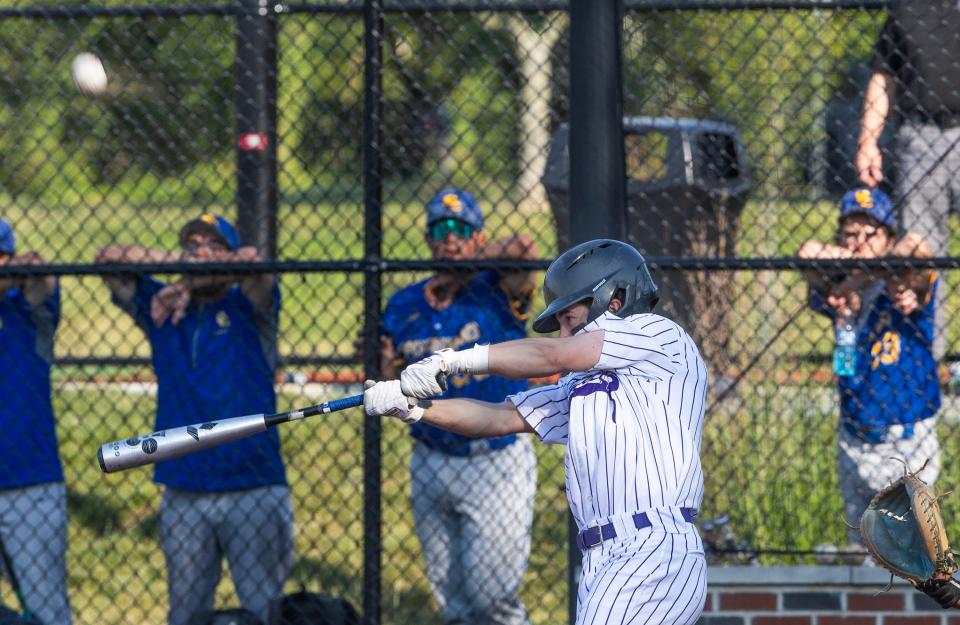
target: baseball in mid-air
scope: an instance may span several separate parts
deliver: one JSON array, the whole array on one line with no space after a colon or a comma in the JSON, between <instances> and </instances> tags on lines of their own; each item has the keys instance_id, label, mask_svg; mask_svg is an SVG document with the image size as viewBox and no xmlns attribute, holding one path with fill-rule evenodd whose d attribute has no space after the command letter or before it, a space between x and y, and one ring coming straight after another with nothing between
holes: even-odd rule
<instances>
[{"instance_id":1,"label":"baseball in mid-air","mask_svg":"<svg viewBox=\"0 0 960 625\"><path fill-rule=\"evenodd\" d=\"M108 79L102 62L96 55L89 52L81 52L73 60L71 66L72 76L77 87L82 94L93 96L100 95L106 90Z\"/></svg>"}]
</instances>

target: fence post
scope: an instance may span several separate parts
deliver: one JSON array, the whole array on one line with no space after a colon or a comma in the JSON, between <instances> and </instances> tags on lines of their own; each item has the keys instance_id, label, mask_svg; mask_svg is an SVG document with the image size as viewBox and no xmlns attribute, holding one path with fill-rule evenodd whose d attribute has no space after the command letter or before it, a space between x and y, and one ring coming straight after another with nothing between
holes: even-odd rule
<instances>
[{"instance_id":1,"label":"fence post","mask_svg":"<svg viewBox=\"0 0 960 625\"><path fill-rule=\"evenodd\" d=\"M237 214L237 224L243 244L255 245L266 258L276 258L276 221L278 192L276 143L277 97L277 29L276 4L269 0L241 0L242 12L237 16L235 71Z\"/></svg>"},{"instance_id":2,"label":"fence post","mask_svg":"<svg viewBox=\"0 0 960 625\"><path fill-rule=\"evenodd\" d=\"M382 271L382 36L384 23L382 3L378 0L364 0L364 57L363 172L365 229L364 234L365 265L364 284L364 366L366 379L377 379L381 378L379 333L381 323ZM366 416L364 428L364 539L363 553L364 565L362 605L366 625L379 625L381 618L381 569L382 549L381 538L382 504L381 474L382 470L381 443L381 418Z\"/></svg>"},{"instance_id":3,"label":"fence post","mask_svg":"<svg viewBox=\"0 0 960 625\"><path fill-rule=\"evenodd\" d=\"M570 112L570 179L569 183L570 213L569 231L571 244L598 238L624 239L626 234L626 179L622 132L622 52L623 0L570 0L570 83L569 90ZM576 622L580 554L575 542L576 528L571 517L568 523L568 616L571 625Z\"/></svg>"},{"instance_id":4,"label":"fence post","mask_svg":"<svg viewBox=\"0 0 960 625\"><path fill-rule=\"evenodd\" d=\"M570 92L570 232L572 244L598 238L624 239L626 220L625 210L626 182L622 133L622 54L623 0L572 0L570 7Z\"/></svg>"}]
</instances>

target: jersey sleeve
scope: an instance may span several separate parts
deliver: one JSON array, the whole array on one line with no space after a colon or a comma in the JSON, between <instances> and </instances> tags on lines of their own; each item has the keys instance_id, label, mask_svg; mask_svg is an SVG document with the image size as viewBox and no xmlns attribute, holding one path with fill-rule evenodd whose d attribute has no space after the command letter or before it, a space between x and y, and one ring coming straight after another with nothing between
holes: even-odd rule
<instances>
[{"instance_id":1,"label":"jersey sleeve","mask_svg":"<svg viewBox=\"0 0 960 625\"><path fill-rule=\"evenodd\" d=\"M398 295L394 294L388 301L384 309L383 316L381 322L381 333L392 338L396 331L397 317L399 313L398 309L399 307L397 303Z\"/></svg>"},{"instance_id":2,"label":"jersey sleeve","mask_svg":"<svg viewBox=\"0 0 960 625\"><path fill-rule=\"evenodd\" d=\"M584 327L583 332L603 330L605 334L600 359L593 369L604 370L620 370L632 375L639 375L655 379L664 379L677 373L681 367L683 331L677 324L670 320L655 314L644 314L621 318L608 311Z\"/></svg>"},{"instance_id":3,"label":"jersey sleeve","mask_svg":"<svg viewBox=\"0 0 960 625\"><path fill-rule=\"evenodd\" d=\"M534 429L541 442L549 444L566 444L569 436L569 383L565 377L557 384L535 388L508 396L507 400L515 406L523 419Z\"/></svg>"},{"instance_id":4,"label":"jersey sleeve","mask_svg":"<svg viewBox=\"0 0 960 625\"><path fill-rule=\"evenodd\" d=\"M114 296L112 301L133 318L136 324L144 331L148 331L152 323L150 316L150 307L153 296L163 288L164 284L152 278L146 277L137 278L137 285L134 294L129 301L122 301Z\"/></svg>"},{"instance_id":5,"label":"jersey sleeve","mask_svg":"<svg viewBox=\"0 0 960 625\"><path fill-rule=\"evenodd\" d=\"M37 354L48 364L52 364L54 356L54 336L60 320L61 300L59 280L48 297L39 305L35 307L25 304L29 307L31 317L36 327L36 332L35 346Z\"/></svg>"},{"instance_id":6,"label":"jersey sleeve","mask_svg":"<svg viewBox=\"0 0 960 625\"><path fill-rule=\"evenodd\" d=\"M278 362L278 354L277 345L279 322L279 314L281 298L279 280L275 279L271 290L271 303L267 306L257 306L250 302L253 312L253 317L259 343L266 359L272 369L276 369ZM247 299L240 289L237 289L239 296Z\"/></svg>"},{"instance_id":7,"label":"jersey sleeve","mask_svg":"<svg viewBox=\"0 0 960 625\"><path fill-rule=\"evenodd\" d=\"M921 307L915 313L919 318L915 325L928 345L932 345L934 340L935 322L935 308L936 292L940 287L940 278L935 272L931 276L931 285L923 300L920 301Z\"/></svg>"},{"instance_id":8,"label":"jersey sleeve","mask_svg":"<svg viewBox=\"0 0 960 625\"><path fill-rule=\"evenodd\" d=\"M427 280L423 280L398 290L390 296L384 309L381 324L381 333L395 340L398 334L402 334L402 328L406 319L418 310L418 296L422 293Z\"/></svg>"}]
</instances>

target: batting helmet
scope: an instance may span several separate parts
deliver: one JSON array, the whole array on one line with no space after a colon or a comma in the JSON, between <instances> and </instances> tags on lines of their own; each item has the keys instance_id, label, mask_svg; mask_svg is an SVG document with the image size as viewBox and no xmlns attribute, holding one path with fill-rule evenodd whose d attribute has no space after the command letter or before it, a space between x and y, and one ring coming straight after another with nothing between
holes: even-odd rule
<instances>
[{"instance_id":1,"label":"batting helmet","mask_svg":"<svg viewBox=\"0 0 960 625\"><path fill-rule=\"evenodd\" d=\"M588 321L592 321L607 311L611 301L618 292L622 300L622 307L615 313L621 317L652 311L659 298L659 290L653 279L641 254L632 246L616 240L598 239L577 245L560 255L548 268L544 280L544 297L548 307L533 322L533 329L539 333L548 333L560 329L556 314L572 305L585 300L591 300Z\"/></svg>"}]
</instances>

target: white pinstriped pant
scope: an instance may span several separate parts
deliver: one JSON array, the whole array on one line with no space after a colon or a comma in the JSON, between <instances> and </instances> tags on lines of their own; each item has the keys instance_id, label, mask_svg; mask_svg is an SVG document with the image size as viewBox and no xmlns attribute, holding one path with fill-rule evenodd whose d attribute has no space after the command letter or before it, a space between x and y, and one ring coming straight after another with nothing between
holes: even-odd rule
<instances>
[{"instance_id":1,"label":"white pinstriped pant","mask_svg":"<svg viewBox=\"0 0 960 625\"><path fill-rule=\"evenodd\" d=\"M681 533L669 533L660 528L640 530L637 534L607 541L585 552L578 593L577 625L693 625L701 615L706 597L706 564L701 540L694 526L690 525Z\"/></svg>"}]
</instances>

